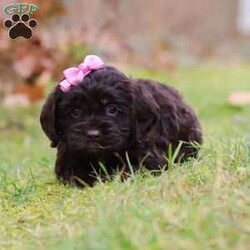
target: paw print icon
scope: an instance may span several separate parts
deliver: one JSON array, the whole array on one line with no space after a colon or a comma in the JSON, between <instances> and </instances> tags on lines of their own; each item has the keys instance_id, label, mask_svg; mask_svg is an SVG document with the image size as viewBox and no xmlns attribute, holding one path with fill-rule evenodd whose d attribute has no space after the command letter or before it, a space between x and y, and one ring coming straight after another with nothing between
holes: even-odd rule
<instances>
[{"instance_id":1,"label":"paw print icon","mask_svg":"<svg viewBox=\"0 0 250 250\"><path fill-rule=\"evenodd\" d=\"M37 27L37 21L34 19L30 19L30 17L28 14L24 14L21 16L17 14L14 14L11 19L12 20L8 19L4 21L4 25L8 30L9 36L11 39L15 39L19 37L24 37L22 38L28 39L32 37L32 30Z\"/></svg>"}]
</instances>

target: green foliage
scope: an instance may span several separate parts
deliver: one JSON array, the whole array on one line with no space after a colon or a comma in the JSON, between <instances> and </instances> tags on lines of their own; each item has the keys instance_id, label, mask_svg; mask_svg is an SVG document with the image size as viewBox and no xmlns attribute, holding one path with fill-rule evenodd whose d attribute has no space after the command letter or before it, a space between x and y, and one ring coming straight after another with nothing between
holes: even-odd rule
<instances>
[{"instance_id":1,"label":"green foliage","mask_svg":"<svg viewBox=\"0 0 250 250\"><path fill-rule=\"evenodd\" d=\"M151 78L169 83L179 89L185 98L195 109L201 120L204 131L204 142L200 159L188 162L180 166L171 162L169 170L156 177L144 172L139 174L131 173L131 177L123 183L117 178L104 184L100 180L95 187L82 189L61 185L56 181L53 171L56 150L49 148L49 143L41 131L39 123L39 105L28 109L0 109L0 249L150 249L248 249L250 242L250 139L249 129L250 117L250 107L234 108L227 103L227 96L233 90L250 90L250 71L248 67L232 68L205 67L196 69L182 69L169 78L162 73L138 72L130 72L134 76Z\"/></svg>"}]
</instances>

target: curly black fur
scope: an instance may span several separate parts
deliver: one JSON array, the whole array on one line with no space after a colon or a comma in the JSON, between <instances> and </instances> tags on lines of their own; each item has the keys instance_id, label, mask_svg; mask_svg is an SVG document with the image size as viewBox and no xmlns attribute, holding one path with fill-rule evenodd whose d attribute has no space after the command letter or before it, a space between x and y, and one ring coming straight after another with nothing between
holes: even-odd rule
<instances>
[{"instance_id":1,"label":"curly black fur","mask_svg":"<svg viewBox=\"0 0 250 250\"><path fill-rule=\"evenodd\" d=\"M58 86L51 93L43 107L40 119L43 130L51 141L51 146L58 149L55 171L57 177L65 183L74 182L81 186L85 184L92 185L96 180L96 173L102 175L103 164L110 175L116 170L121 170L125 174L129 172L126 159L128 157L135 171L139 168L142 161L146 168L152 170L158 170L167 164L166 158L170 148L174 151L182 140L182 143L175 160L181 162L190 157L197 157L198 149L193 143L202 144L202 138L200 125L192 109L185 104L177 91L170 87L153 81L140 79L130 79L115 68L107 66L92 72L79 85L74 87L67 93L62 92Z\"/></svg>"}]
</instances>

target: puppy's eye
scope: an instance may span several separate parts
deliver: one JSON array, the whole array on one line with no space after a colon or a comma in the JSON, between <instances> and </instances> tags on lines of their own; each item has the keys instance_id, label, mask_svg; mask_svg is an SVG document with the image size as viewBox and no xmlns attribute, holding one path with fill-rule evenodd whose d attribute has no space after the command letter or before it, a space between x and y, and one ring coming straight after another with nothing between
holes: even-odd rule
<instances>
[{"instance_id":1,"label":"puppy's eye","mask_svg":"<svg viewBox=\"0 0 250 250\"><path fill-rule=\"evenodd\" d=\"M82 110L80 109L76 109L78 108L74 109L71 111L71 116L74 118L79 118L82 114Z\"/></svg>"},{"instance_id":2,"label":"puppy's eye","mask_svg":"<svg viewBox=\"0 0 250 250\"><path fill-rule=\"evenodd\" d=\"M118 113L118 109L117 109L116 105L112 104L108 105L106 107L106 114L109 116L114 116Z\"/></svg>"}]
</instances>

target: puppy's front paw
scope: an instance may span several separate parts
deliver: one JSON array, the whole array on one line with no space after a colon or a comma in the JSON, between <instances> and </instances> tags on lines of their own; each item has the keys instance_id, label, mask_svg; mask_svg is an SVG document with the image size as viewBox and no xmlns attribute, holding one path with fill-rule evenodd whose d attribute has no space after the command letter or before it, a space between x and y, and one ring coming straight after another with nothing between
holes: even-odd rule
<instances>
[{"instance_id":1,"label":"puppy's front paw","mask_svg":"<svg viewBox=\"0 0 250 250\"><path fill-rule=\"evenodd\" d=\"M159 171L163 169L167 169L167 162L165 158L161 155L159 154L151 153L145 160L144 164L147 169L150 170L158 172Z\"/></svg>"}]
</instances>

